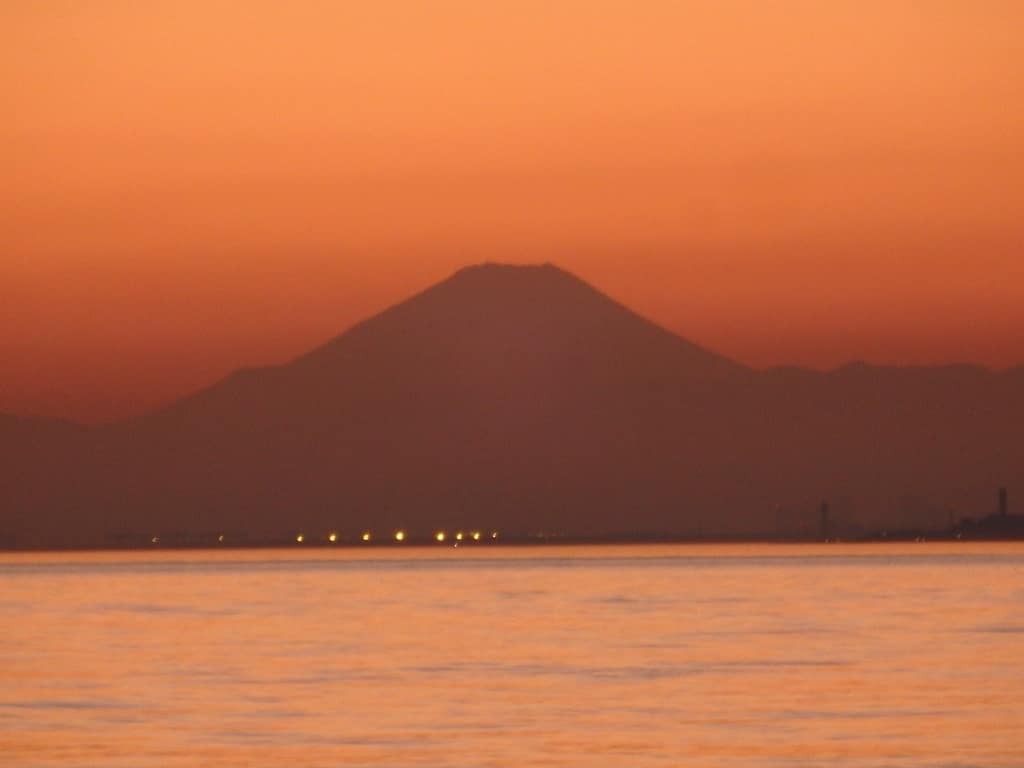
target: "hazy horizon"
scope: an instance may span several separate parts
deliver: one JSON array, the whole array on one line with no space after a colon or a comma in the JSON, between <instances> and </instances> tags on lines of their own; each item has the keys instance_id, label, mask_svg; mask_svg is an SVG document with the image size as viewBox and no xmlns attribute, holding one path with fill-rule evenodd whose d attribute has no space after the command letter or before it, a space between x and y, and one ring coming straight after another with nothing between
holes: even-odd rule
<instances>
[{"instance_id":1,"label":"hazy horizon","mask_svg":"<svg viewBox=\"0 0 1024 768\"><path fill-rule=\"evenodd\" d=\"M214 385L230 374L246 368L261 368L287 364L319 348L379 315L446 281L442 280L437 283L415 290L398 301L378 309L366 317L357 319L349 326L327 337L311 343L309 347L294 350L281 359L258 361L224 371L211 380L201 382L188 390L170 393L161 398L153 398L144 405L130 399L107 399L105 411L102 407L99 413L86 411L82 413L0 411L7 414L22 417L66 420L86 425L109 423L153 412ZM723 357L755 370L765 370L773 368L798 367L821 372L834 371L850 365L861 364L883 367L941 367L951 365L963 365L976 366L997 373L1002 368L966 361L898 364L852 359L829 366L814 366L791 363L752 365L704 345L700 339L690 338L661 326L670 333L686 341L699 345L715 355ZM486 261L463 265L445 279L451 278L466 270L484 267L497 267L526 268L551 267L574 278L583 279L552 262L523 262L517 263ZM614 301L614 297L607 294L599 287L588 283L595 290ZM1024 363L1019 362L1004 369L1016 368ZM636 311L633 307L622 304L627 310ZM640 314L646 321L651 319Z\"/></svg>"},{"instance_id":2,"label":"hazy horizon","mask_svg":"<svg viewBox=\"0 0 1024 768\"><path fill-rule=\"evenodd\" d=\"M554 261L667 329L751 366L795 364L821 369L859 359L882 364L976 363L999 369L1022 362L1024 283L1019 277L1024 228L1024 154L1019 150L1024 80L1016 32L1024 21L1020 3L790 2L781 8L743 0L719 3L625 2L363 4L227 2L33 3L16 0L0 8L0 78L11 116L0 128L0 251L1 411L96 420L143 412L246 366L284 361L471 262Z\"/></svg>"}]
</instances>

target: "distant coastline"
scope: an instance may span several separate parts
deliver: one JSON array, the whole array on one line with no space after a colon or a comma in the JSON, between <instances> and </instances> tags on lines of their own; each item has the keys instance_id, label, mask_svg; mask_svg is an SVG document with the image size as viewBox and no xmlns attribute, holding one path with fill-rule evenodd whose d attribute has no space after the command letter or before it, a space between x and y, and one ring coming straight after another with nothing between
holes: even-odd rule
<instances>
[{"instance_id":1,"label":"distant coastline","mask_svg":"<svg viewBox=\"0 0 1024 768\"><path fill-rule=\"evenodd\" d=\"M637 534L575 535L553 533L513 534L490 532L475 541L470 534L458 539L459 531L445 531L443 539L438 539L439 532L405 532L399 541L392 532L383 532L379 535L369 532L324 532L283 534L279 536L248 537L243 535L170 533L146 537L134 535L111 535L98 540L21 542L0 541L0 552L145 551L172 550L245 550L274 549L311 550L381 550L461 548L476 551L505 547L579 546L649 544L795 544L1024 541L1024 516L995 514L978 520L966 519L949 529L906 528L877 530L850 537L781 536L740 534Z\"/></svg>"}]
</instances>

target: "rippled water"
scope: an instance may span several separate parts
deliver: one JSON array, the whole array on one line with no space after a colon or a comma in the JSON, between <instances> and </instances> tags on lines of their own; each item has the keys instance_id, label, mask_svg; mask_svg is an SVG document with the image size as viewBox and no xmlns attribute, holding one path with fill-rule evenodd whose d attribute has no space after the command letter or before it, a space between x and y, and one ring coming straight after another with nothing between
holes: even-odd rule
<instances>
[{"instance_id":1,"label":"rippled water","mask_svg":"<svg viewBox=\"0 0 1024 768\"><path fill-rule=\"evenodd\" d=\"M541 547L537 548L232 551L0 555L0 763L4 766L800 766L1024 766L1024 545L918 545Z\"/></svg>"}]
</instances>

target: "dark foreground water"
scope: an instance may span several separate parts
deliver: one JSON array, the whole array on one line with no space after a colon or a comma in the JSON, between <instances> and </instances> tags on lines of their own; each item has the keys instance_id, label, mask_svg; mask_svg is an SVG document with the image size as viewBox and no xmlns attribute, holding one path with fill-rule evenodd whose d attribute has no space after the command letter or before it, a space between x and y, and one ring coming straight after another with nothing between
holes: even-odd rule
<instances>
[{"instance_id":1,"label":"dark foreground water","mask_svg":"<svg viewBox=\"0 0 1024 768\"><path fill-rule=\"evenodd\" d=\"M0 555L0 766L23 766L635 766L1024 766L1024 546L1007 544L676 546L300 551L229 551Z\"/></svg>"}]
</instances>

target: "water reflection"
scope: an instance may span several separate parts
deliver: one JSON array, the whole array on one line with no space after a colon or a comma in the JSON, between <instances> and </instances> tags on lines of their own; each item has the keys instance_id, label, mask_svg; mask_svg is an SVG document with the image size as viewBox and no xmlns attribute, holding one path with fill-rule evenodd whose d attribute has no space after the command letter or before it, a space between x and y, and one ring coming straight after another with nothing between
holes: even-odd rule
<instances>
[{"instance_id":1,"label":"water reflection","mask_svg":"<svg viewBox=\"0 0 1024 768\"><path fill-rule=\"evenodd\" d=\"M229 551L1 556L0 580L5 620L0 639L0 736L5 766L409 766L597 766L808 766L1020 765L1024 686L1020 686L1024 550L1019 544L895 546L618 547L466 550L460 549Z\"/></svg>"}]
</instances>

